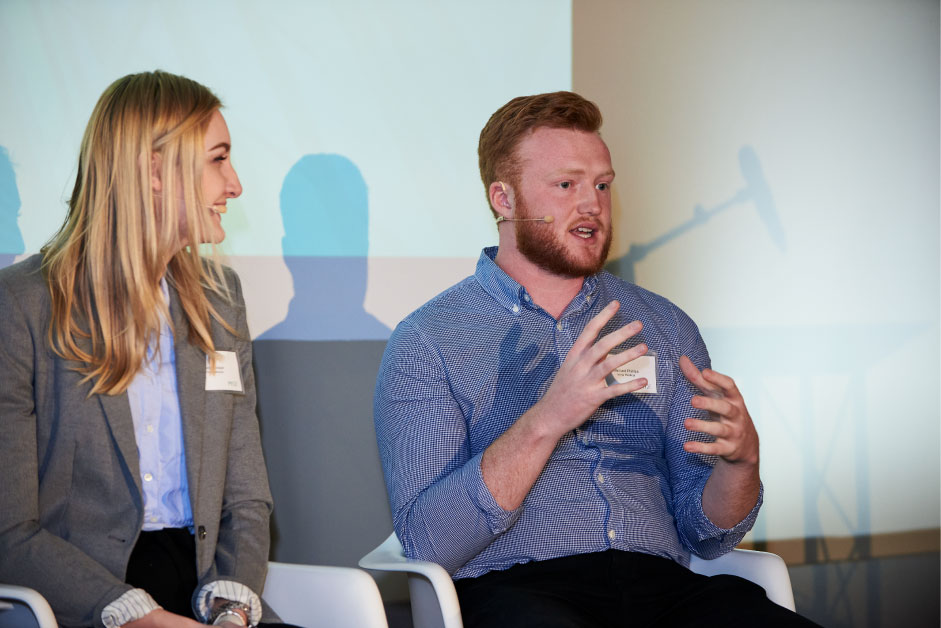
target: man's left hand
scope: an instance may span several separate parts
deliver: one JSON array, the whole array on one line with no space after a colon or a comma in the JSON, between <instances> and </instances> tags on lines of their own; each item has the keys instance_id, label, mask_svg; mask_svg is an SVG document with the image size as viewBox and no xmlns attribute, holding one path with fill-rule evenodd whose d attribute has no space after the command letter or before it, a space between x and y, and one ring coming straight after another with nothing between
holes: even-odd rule
<instances>
[{"instance_id":1,"label":"man's left hand","mask_svg":"<svg viewBox=\"0 0 941 628\"><path fill-rule=\"evenodd\" d=\"M680 367L686 378L704 394L691 397L691 405L696 408L706 410L716 416L716 420L706 420L687 418L684 423L687 430L712 435L715 440L710 443L692 440L685 443L684 448L687 452L718 456L727 462L733 464L743 463L757 466L759 459L759 441L757 432L745 405L744 400L732 378L710 369L699 370L686 355L680 358Z\"/></svg>"}]
</instances>

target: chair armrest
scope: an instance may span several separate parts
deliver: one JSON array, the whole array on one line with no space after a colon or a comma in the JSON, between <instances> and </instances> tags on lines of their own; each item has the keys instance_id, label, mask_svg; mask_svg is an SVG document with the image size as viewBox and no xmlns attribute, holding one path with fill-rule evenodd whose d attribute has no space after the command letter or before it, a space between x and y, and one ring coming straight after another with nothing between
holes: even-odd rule
<instances>
[{"instance_id":1,"label":"chair armrest","mask_svg":"<svg viewBox=\"0 0 941 628\"><path fill-rule=\"evenodd\" d=\"M269 562L263 597L281 617L282 621L303 626L339 628L387 628L386 616L379 591L373 578L365 572L354 568Z\"/></svg>"},{"instance_id":2,"label":"chair armrest","mask_svg":"<svg viewBox=\"0 0 941 628\"><path fill-rule=\"evenodd\" d=\"M359 566L364 569L378 571L403 572L409 575L409 586L413 617L415 628L426 628L434 626L442 626L446 628L463 628L459 603L452 579L445 569L435 562L410 559L405 557L399 540L393 532L386 540L359 561Z\"/></svg>"},{"instance_id":3,"label":"chair armrest","mask_svg":"<svg viewBox=\"0 0 941 628\"><path fill-rule=\"evenodd\" d=\"M716 559L707 560L693 555L690 562L690 569L699 574L709 576L723 574L735 575L751 581L764 588L769 599L779 605L794 611L795 605L789 574L786 565L781 557L773 553L750 550L736 549Z\"/></svg>"},{"instance_id":4,"label":"chair armrest","mask_svg":"<svg viewBox=\"0 0 941 628\"><path fill-rule=\"evenodd\" d=\"M0 584L0 600L10 600L24 604L29 607L35 618L39 628L57 628L58 625L52 610L47 601L40 593L30 588L14 585L8 585Z\"/></svg>"}]
</instances>

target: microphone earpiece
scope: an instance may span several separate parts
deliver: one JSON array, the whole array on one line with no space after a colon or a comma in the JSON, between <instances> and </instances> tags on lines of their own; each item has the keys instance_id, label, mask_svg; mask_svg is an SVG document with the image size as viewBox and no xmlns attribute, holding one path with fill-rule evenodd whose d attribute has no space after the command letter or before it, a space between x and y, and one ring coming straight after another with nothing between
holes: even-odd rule
<instances>
[{"instance_id":1,"label":"microphone earpiece","mask_svg":"<svg viewBox=\"0 0 941 628\"><path fill-rule=\"evenodd\" d=\"M549 215L539 218L530 218L518 219L508 218L504 216L499 216L496 220L497 225L502 222L522 222L529 221L551 223L554 221L554 216ZM505 195L507 193L507 188L504 182L497 181ZM505 204L509 209L510 205Z\"/></svg>"},{"instance_id":2,"label":"microphone earpiece","mask_svg":"<svg viewBox=\"0 0 941 628\"><path fill-rule=\"evenodd\" d=\"M554 216L549 215L539 218L534 218L516 219L499 216L496 220L497 225L502 222L520 222L531 221L548 223L552 223L554 220Z\"/></svg>"}]
</instances>

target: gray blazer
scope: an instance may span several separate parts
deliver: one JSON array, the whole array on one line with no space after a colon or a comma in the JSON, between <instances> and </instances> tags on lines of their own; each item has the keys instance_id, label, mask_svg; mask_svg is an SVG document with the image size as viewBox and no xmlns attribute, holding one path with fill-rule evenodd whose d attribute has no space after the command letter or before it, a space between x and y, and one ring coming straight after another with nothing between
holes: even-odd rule
<instances>
[{"instance_id":1,"label":"gray blazer","mask_svg":"<svg viewBox=\"0 0 941 628\"><path fill-rule=\"evenodd\" d=\"M102 609L131 588L123 582L129 558L143 523L143 505L138 453L127 394L89 396L90 385L49 347L50 294L40 272L38 255L0 271L0 582L31 586L45 596L63 626L100 626ZM205 391L206 355L187 341L187 328L176 292L170 289L170 309L175 335L174 345L188 479L196 535L197 571L201 585L217 579L237 580L260 594L265 578L269 547L269 519L272 506L258 428L251 348L240 284L235 273L227 269L226 278L233 292L234 305L209 297L220 315L239 332L237 338L213 321L212 334L217 349L237 352L244 392Z\"/></svg>"}]
</instances>

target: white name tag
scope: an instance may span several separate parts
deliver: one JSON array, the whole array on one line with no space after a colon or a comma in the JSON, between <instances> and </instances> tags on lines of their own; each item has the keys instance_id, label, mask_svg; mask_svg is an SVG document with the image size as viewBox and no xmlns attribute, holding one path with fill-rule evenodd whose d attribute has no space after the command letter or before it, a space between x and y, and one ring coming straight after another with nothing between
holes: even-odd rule
<instances>
[{"instance_id":1,"label":"white name tag","mask_svg":"<svg viewBox=\"0 0 941 628\"><path fill-rule=\"evenodd\" d=\"M243 392L240 370L236 353L232 351L217 351L216 355L215 370L211 368L210 360L208 354L206 360L206 378L205 391L230 391Z\"/></svg>"},{"instance_id":2,"label":"white name tag","mask_svg":"<svg viewBox=\"0 0 941 628\"><path fill-rule=\"evenodd\" d=\"M657 393L656 366L656 357L653 355L644 355L614 370L612 373L613 378L619 383L626 383L634 380L638 378L645 378L648 384L634 393Z\"/></svg>"}]
</instances>

